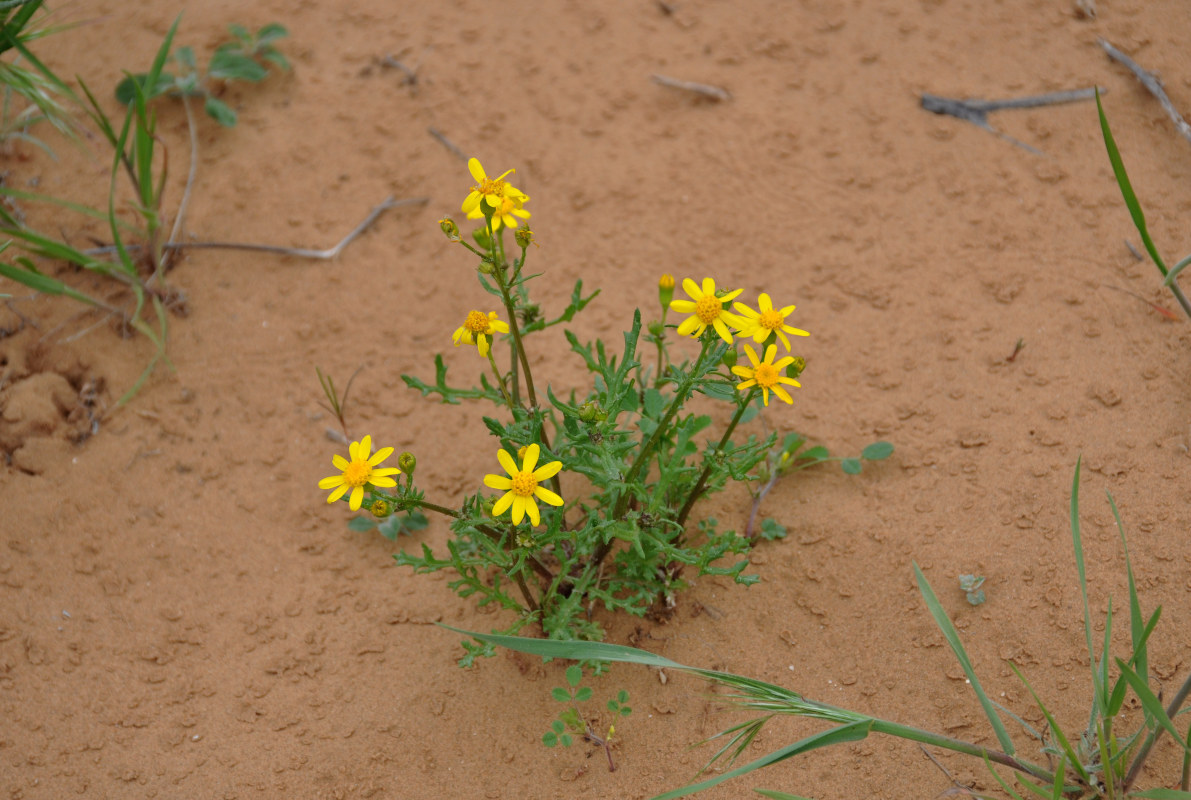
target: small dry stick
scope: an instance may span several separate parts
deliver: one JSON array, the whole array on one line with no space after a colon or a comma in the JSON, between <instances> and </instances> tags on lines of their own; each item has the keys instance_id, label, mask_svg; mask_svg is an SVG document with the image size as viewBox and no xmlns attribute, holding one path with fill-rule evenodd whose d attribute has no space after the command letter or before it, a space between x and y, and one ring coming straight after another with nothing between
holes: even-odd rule
<instances>
[{"instance_id":1,"label":"small dry stick","mask_svg":"<svg viewBox=\"0 0 1191 800\"><path fill-rule=\"evenodd\" d=\"M442 144L453 154L462 160L466 162L468 159L467 155L457 146L443 134L434 127L428 127L427 132Z\"/></svg>"},{"instance_id":2,"label":"small dry stick","mask_svg":"<svg viewBox=\"0 0 1191 800\"><path fill-rule=\"evenodd\" d=\"M165 245L164 249L170 250L193 249L229 249L262 252L323 260L334 260L353 241L372 225L383 212L392 208L411 205L425 205L430 199L426 197L395 200L391 196L374 208L362 222L333 247L323 250L319 250L248 243L216 242L173 242ZM83 251L88 255L95 255L115 251L114 245ZM127 248L135 250L135 245Z\"/></svg>"},{"instance_id":3,"label":"small dry stick","mask_svg":"<svg viewBox=\"0 0 1191 800\"><path fill-rule=\"evenodd\" d=\"M418 79L417 72L419 65L415 65L412 69L391 55L386 54L381 61L381 65L397 69L403 73L402 85L408 85L416 87Z\"/></svg>"},{"instance_id":4,"label":"small dry stick","mask_svg":"<svg viewBox=\"0 0 1191 800\"><path fill-rule=\"evenodd\" d=\"M923 93L921 97L922 108L933 113L952 116L967 121L1035 154L1042 155L1040 151L994 128L988 121L987 116L990 112L1009 109L1033 108L1094 99L1096 88L1056 92L1004 100L954 99ZM1101 89L1102 94L1106 91Z\"/></svg>"},{"instance_id":5,"label":"small dry stick","mask_svg":"<svg viewBox=\"0 0 1191 800\"><path fill-rule=\"evenodd\" d=\"M1180 134L1191 142L1191 127L1178 112L1164 90L1160 79L1155 75L1145 70L1128 56L1106 40L1101 38L1098 42L1108 55L1131 70L1144 87L1156 98L1173 121Z\"/></svg>"},{"instance_id":6,"label":"small dry stick","mask_svg":"<svg viewBox=\"0 0 1191 800\"><path fill-rule=\"evenodd\" d=\"M727 90L716 86L684 81L653 73L651 77L655 83L665 86L695 93L717 101L726 101L732 98Z\"/></svg>"}]
</instances>

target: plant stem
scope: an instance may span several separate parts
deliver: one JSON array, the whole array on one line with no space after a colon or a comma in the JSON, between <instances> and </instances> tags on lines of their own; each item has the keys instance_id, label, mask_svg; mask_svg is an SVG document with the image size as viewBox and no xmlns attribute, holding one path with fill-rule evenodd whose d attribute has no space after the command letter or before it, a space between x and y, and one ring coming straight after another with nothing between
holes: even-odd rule
<instances>
[{"instance_id":1,"label":"plant stem","mask_svg":"<svg viewBox=\"0 0 1191 800\"><path fill-rule=\"evenodd\" d=\"M732 434L740 421L745 411L751 403L758 389L754 386L749 392L744 401L739 404L737 410L725 431L713 454L709 457L708 462L682 508L676 521L680 529L679 536L680 542L683 536L682 530L685 526L685 522L694 504L705 489L706 482L712 470L713 464L712 459L726 447Z\"/></svg>"},{"instance_id":2,"label":"plant stem","mask_svg":"<svg viewBox=\"0 0 1191 800\"><path fill-rule=\"evenodd\" d=\"M1190 320L1191 318L1191 303L1183 292L1177 281L1172 281L1169 288L1174 295Z\"/></svg>"},{"instance_id":3,"label":"plant stem","mask_svg":"<svg viewBox=\"0 0 1191 800\"><path fill-rule=\"evenodd\" d=\"M514 411L515 407L514 403L505 385L504 379L499 370L496 364L490 346L487 355L488 360L492 368L494 374L497 379L499 388L510 411Z\"/></svg>"},{"instance_id":4,"label":"plant stem","mask_svg":"<svg viewBox=\"0 0 1191 800\"><path fill-rule=\"evenodd\" d=\"M1158 724L1155 729L1151 732L1135 757L1124 780L1123 790L1127 791L1137 777L1153 746L1166 728ZM1167 717L1173 719L1191 692L1191 672L1173 698L1166 711ZM1184 772L1184 783L1186 780L1186 766Z\"/></svg>"},{"instance_id":5,"label":"plant stem","mask_svg":"<svg viewBox=\"0 0 1191 800\"><path fill-rule=\"evenodd\" d=\"M711 340L703 340L699 356L694 366L683 382L678 387L674 399L655 429L650 439L642 446L634 462L623 480L624 484L631 484L638 476L649 460L658 441L667 429L672 419L688 398L707 353L712 345ZM627 492L621 495L613 512L613 518L620 518L627 509L630 496Z\"/></svg>"}]
</instances>

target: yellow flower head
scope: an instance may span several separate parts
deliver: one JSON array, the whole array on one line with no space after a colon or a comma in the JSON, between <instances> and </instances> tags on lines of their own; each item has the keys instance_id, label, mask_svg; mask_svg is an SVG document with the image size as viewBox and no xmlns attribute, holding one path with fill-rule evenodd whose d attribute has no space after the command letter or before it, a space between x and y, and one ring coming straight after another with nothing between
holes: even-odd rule
<instances>
[{"instance_id":1,"label":"yellow flower head","mask_svg":"<svg viewBox=\"0 0 1191 800\"><path fill-rule=\"evenodd\" d=\"M320 489L333 489L327 500L328 504L338 500L350 490L349 504L352 511L360 510L366 483L378 487L396 487L396 481L390 475L401 474L398 468L375 468L393 453L393 447L384 448L371 455L371 437L366 435L360 442L352 442L349 446L350 462L339 455L333 455L333 465L343 473L322 479L318 483Z\"/></svg>"},{"instance_id":2,"label":"yellow flower head","mask_svg":"<svg viewBox=\"0 0 1191 800\"><path fill-rule=\"evenodd\" d=\"M675 286L675 280L672 274L667 273L663 273L659 280L658 285L660 289L673 289Z\"/></svg>"},{"instance_id":3,"label":"yellow flower head","mask_svg":"<svg viewBox=\"0 0 1191 800\"><path fill-rule=\"evenodd\" d=\"M472 157L468 163L469 170L476 183L462 204L461 210L471 216L471 212L479 210L482 217L484 211L480 207L481 201L494 213L501 211L505 199L512 200L519 208L528 198L525 194L505 181L503 178L516 170L511 169L501 174L498 178L489 179L478 159Z\"/></svg>"},{"instance_id":4,"label":"yellow flower head","mask_svg":"<svg viewBox=\"0 0 1191 800\"><path fill-rule=\"evenodd\" d=\"M759 361L755 352L751 346L745 345L745 351L752 364L752 368L741 366L732 366L732 373L746 379L738 385L738 390L745 390L758 385L763 391L764 405L768 405L769 392L773 391L778 397L787 403L792 404L792 398L782 384L800 387L799 382L784 375L782 370L795 360L792 356L788 356L775 363L776 345L771 345L766 349L764 361Z\"/></svg>"},{"instance_id":5,"label":"yellow flower head","mask_svg":"<svg viewBox=\"0 0 1191 800\"><path fill-rule=\"evenodd\" d=\"M740 329L740 336L745 337L752 337L756 343L762 344L774 333L789 352L791 346L786 334L801 336L809 336L808 332L785 324L786 317L794 311L797 306L791 305L778 309L774 308L768 294L762 292L758 298L759 312L740 302L735 302L733 306L744 324Z\"/></svg>"},{"instance_id":6,"label":"yellow flower head","mask_svg":"<svg viewBox=\"0 0 1191 800\"><path fill-rule=\"evenodd\" d=\"M492 207L492 227L494 231L500 229L502 224L514 230L518 227L518 219L530 219L531 213L523 209L522 205L529 200L528 196L520 195L518 196L500 196L497 205ZM484 217L483 209L478 205L468 213L468 219L479 219Z\"/></svg>"},{"instance_id":7,"label":"yellow flower head","mask_svg":"<svg viewBox=\"0 0 1191 800\"><path fill-rule=\"evenodd\" d=\"M535 498L554 506L562 506L564 501L560 496L539 484L558 474L562 467L561 461L554 461L535 469L540 453L540 445L533 443L526 448L521 468L519 468L511 455L503 449L498 451L497 458L509 477L492 474L485 475L484 484L490 488L506 491L504 495L497 500L492 510L494 516L498 516L511 508L513 524L520 524L527 513L533 526L540 525L540 514Z\"/></svg>"},{"instance_id":8,"label":"yellow flower head","mask_svg":"<svg viewBox=\"0 0 1191 800\"><path fill-rule=\"evenodd\" d=\"M729 344L734 341L728 326L739 328L744 324L736 315L724 310L724 304L732 300L744 290L740 289L728 293L721 297L717 297L713 278L704 278L701 289L693 280L687 278L682 281L683 290L693 299L689 300L672 300L669 306L674 311L691 315L679 325L677 331L679 335L701 336L708 326L712 326L720 337Z\"/></svg>"},{"instance_id":9,"label":"yellow flower head","mask_svg":"<svg viewBox=\"0 0 1191 800\"><path fill-rule=\"evenodd\" d=\"M471 310L463 324L453 333L453 340L456 347L463 343L476 344L481 357L487 357L490 347L490 341L495 333L507 333L509 328L507 323L498 319L496 312L490 312L486 315L481 311Z\"/></svg>"},{"instance_id":10,"label":"yellow flower head","mask_svg":"<svg viewBox=\"0 0 1191 800\"><path fill-rule=\"evenodd\" d=\"M675 283L674 277L668 273L663 273L658 283L659 300L664 312L669 306L672 300L674 291Z\"/></svg>"}]
</instances>

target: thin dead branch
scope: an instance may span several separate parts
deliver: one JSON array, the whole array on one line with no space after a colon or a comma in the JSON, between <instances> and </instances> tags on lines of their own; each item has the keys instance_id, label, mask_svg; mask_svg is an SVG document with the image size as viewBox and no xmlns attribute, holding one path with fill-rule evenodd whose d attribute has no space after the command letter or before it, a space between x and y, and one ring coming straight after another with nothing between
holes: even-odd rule
<instances>
[{"instance_id":1,"label":"thin dead branch","mask_svg":"<svg viewBox=\"0 0 1191 800\"><path fill-rule=\"evenodd\" d=\"M664 86L690 92L718 101L727 101L731 99L730 93L723 88L711 85L685 81L657 74L653 74L651 78L654 82Z\"/></svg>"},{"instance_id":2,"label":"thin dead branch","mask_svg":"<svg viewBox=\"0 0 1191 800\"><path fill-rule=\"evenodd\" d=\"M1130 69L1146 89L1156 98L1172 120L1181 135L1191 143L1191 127L1178 112L1164 90L1161 80L1154 74L1145 70L1132 59L1105 39L1101 38L1097 41L1110 57Z\"/></svg>"},{"instance_id":3,"label":"thin dead branch","mask_svg":"<svg viewBox=\"0 0 1191 800\"><path fill-rule=\"evenodd\" d=\"M1096 88L1056 92L1001 100L955 99L924 93L920 96L922 108L933 113L952 116L969 122L1034 154L1041 156L1042 152L996 129L989 123L987 115L995 111L1013 109L1034 108L1095 99ZM1101 95L1106 91L1101 89Z\"/></svg>"}]
</instances>

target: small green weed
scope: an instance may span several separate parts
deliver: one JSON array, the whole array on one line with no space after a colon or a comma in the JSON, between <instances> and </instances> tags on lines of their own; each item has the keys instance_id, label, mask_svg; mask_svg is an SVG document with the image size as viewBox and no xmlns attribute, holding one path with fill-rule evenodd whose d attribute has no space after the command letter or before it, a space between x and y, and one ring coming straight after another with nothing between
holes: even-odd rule
<instances>
[{"instance_id":1,"label":"small green weed","mask_svg":"<svg viewBox=\"0 0 1191 800\"><path fill-rule=\"evenodd\" d=\"M134 102L136 94L134 87L138 85L150 100L163 95L202 98L207 115L226 127L233 127L238 120L235 111L217 96L221 85L231 81L259 83L268 76L268 64L288 72L289 62L273 44L289 34L281 24L271 23L262 27L254 35L237 23L228 27L233 39L219 45L211 56L205 71L199 70L194 49L188 46L179 47L169 58L177 68L177 73L161 71L152 76L148 73L127 76L116 88L116 98L126 105Z\"/></svg>"},{"instance_id":2,"label":"small green weed","mask_svg":"<svg viewBox=\"0 0 1191 800\"><path fill-rule=\"evenodd\" d=\"M616 770L611 751L611 745L615 732L615 720L630 715L633 711L627 704L629 697L628 692L622 689L617 694L616 698L608 700L606 706L612 717L605 732L602 736L583 715L578 705L591 699L593 691L590 687L582 686L583 673L580 665L570 665L565 672L568 687L555 687L551 693L554 700L568 705L551 724L551 729L541 736L543 744L548 747L562 746L570 748L576 735L604 749L611 772Z\"/></svg>"}]
</instances>

